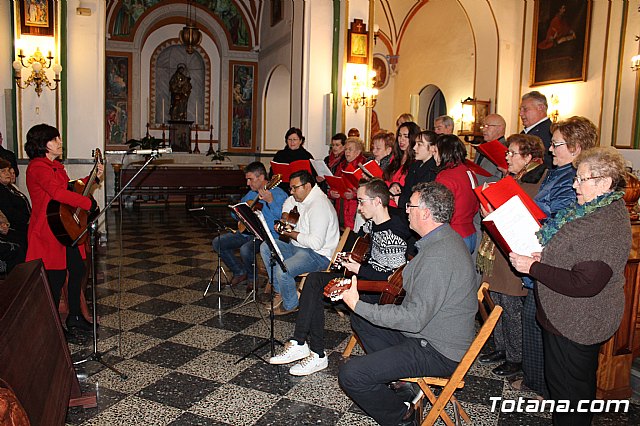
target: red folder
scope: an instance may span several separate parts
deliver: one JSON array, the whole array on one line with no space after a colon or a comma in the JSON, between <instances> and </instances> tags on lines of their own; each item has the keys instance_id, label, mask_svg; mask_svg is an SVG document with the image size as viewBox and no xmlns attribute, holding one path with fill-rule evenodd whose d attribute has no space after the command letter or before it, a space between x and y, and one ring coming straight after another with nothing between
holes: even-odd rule
<instances>
[{"instance_id":1,"label":"red folder","mask_svg":"<svg viewBox=\"0 0 640 426\"><path fill-rule=\"evenodd\" d=\"M375 161L376 160L370 160L363 164L360 164L356 167L350 164L343 170L342 174L349 182L354 188L357 188L361 179L382 178L383 174L383 171Z\"/></svg>"},{"instance_id":2,"label":"red folder","mask_svg":"<svg viewBox=\"0 0 640 426\"><path fill-rule=\"evenodd\" d=\"M476 174L488 177L492 177L492 174L488 172L488 171L476 164L474 162L467 159L466 161L465 159L465 164L470 170Z\"/></svg>"},{"instance_id":3,"label":"red folder","mask_svg":"<svg viewBox=\"0 0 640 426\"><path fill-rule=\"evenodd\" d=\"M297 171L302 170L306 170L312 173L311 166L309 160L298 160L290 163L290 164L271 161L271 169L274 175L279 173L282 177L282 182L289 182L291 174Z\"/></svg>"},{"instance_id":4,"label":"red folder","mask_svg":"<svg viewBox=\"0 0 640 426\"><path fill-rule=\"evenodd\" d=\"M339 193L341 198L343 198L346 192L356 192L356 187L351 184L348 179L343 177L329 176L325 176L326 181L330 188L330 189L335 191Z\"/></svg>"},{"instance_id":5,"label":"red folder","mask_svg":"<svg viewBox=\"0 0 640 426\"><path fill-rule=\"evenodd\" d=\"M515 195L518 195L524 204L534 217L539 221L545 219L546 215L538 206L535 202L520 186L511 176L507 176L499 181L489 185L485 188L478 186L474 190L480 202L486 210L490 210L489 205L493 210L499 207Z\"/></svg>"},{"instance_id":6,"label":"red folder","mask_svg":"<svg viewBox=\"0 0 640 426\"><path fill-rule=\"evenodd\" d=\"M504 169L508 169L508 164L506 160L506 154L508 150L506 146L505 146L497 140L492 140L494 141L487 142L477 145L472 146L475 148L497 166Z\"/></svg>"}]
</instances>

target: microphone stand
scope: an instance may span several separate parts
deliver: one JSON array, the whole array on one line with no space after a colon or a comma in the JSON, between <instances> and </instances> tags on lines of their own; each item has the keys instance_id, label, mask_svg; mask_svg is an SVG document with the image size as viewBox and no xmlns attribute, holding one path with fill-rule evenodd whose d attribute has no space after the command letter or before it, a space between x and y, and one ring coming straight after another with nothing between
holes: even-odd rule
<instances>
[{"instance_id":1,"label":"microphone stand","mask_svg":"<svg viewBox=\"0 0 640 426\"><path fill-rule=\"evenodd\" d=\"M159 152L151 153L145 163L125 185L120 190L105 206L95 218L91 220L77 238L73 241L72 246L76 246L81 238L88 232L91 249L90 263L91 265L92 291L92 306L93 338L93 351L83 359L73 363L75 365L79 365L91 361L98 362L115 373L124 380L127 379L127 375L121 372L103 360L103 355L112 351L114 347L102 353L98 351L97 326L97 296L96 292L97 282L96 257L97 245L97 241L96 237L98 220L102 217L111 206L116 199L120 198L122 193L128 188L135 179L152 161L158 157Z\"/></svg>"}]
</instances>

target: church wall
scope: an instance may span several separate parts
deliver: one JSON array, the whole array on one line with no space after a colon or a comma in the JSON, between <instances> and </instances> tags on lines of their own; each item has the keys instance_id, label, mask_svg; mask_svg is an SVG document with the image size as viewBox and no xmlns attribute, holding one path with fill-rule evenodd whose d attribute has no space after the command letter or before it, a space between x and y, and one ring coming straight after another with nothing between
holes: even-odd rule
<instances>
[{"instance_id":1,"label":"church wall","mask_svg":"<svg viewBox=\"0 0 640 426\"><path fill-rule=\"evenodd\" d=\"M0 68L0 131L4 138L3 146L8 149L12 149L14 140L12 136L12 130L10 126L12 119L11 103L12 101L11 89L15 84L13 79L12 68L9 66L4 66ZM0 43L0 60L4 64L8 64L12 63L14 59L12 49L11 18L11 2L0 2L0 28L6 29Z\"/></svg>"},{"instance_id":2,"label":"church wall","mask_svg":"<svg viewBox=\"0 0 640 426\"><path fill-rule=\"evenodd\" d=\"M463 10L458 3L445 0L431 0L417 12L402 39L395 81L393 105L394 109L393 118L388 115L384 117L383 126L395 126L395 116L410 110L409 94L418 94L423 87L429 84L433 84L439 87L445 96L449 115L458 116L461 100L474 95L474 59L473 36ZM460 123L456 123L456 132Z\"/></svg>"}]
</instances>

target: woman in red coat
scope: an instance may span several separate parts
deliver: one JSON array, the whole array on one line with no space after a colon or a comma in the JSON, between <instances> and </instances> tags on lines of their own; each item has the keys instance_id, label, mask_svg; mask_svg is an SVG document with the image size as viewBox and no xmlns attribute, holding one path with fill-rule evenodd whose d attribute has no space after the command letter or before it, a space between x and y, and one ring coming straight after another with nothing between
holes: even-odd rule
<instances>
[{"instance_id":1,"label":"woman in red coat","mask_svg":"<svg viewBox=\"0 0 640 426\"><path fill-rule=\"evenodd\" d=\"M32 126L26 136L25 150L30 159L26 174L26 182L32 204L32 212L28 232L28 249L25 260L42 259L47 275L55 307L59 305L61 290L68 276L69 315L67 319L67 328L79 328L87 331L92 329L92 325L82 317L80 307L80 285L85 272L83 260L85 256L84 247L66 247L57 240L49 227L47 220L47 205L52 200L91 211L97 208L96 201L69 190L68 189L69 177L66 172L64 166L58 159L62 154L62 143L59 131L54 127L44 124ZM103 174L103 165L98 165L97 177L101 178Z\"/></svg>"},{"instance_id":2,"label":"woman in red coat","mask_svg":"<svg viewBox=\"0 0 640 426\"><path fill-rule=\"evenodd\" d=\"M454 212L449 225L462 237L470 252L474 252L476 244L476 230L473 219L479 208L479 203L473 189L477 184L477 178L465 164L466 148L456 135L443 134L436 139L436 143L432 146L434 158L438 167L438 173L434 181L444 184L454 195Z\"/></svg>"}]
</instances>

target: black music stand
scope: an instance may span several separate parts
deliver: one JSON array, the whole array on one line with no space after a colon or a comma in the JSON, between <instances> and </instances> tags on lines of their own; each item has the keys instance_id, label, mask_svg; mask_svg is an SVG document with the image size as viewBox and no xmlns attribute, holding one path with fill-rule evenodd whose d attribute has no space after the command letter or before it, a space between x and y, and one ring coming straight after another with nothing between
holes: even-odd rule
<instances>
[{"instance_id":1,"label":"black music stand","mask_svg":"<svg viewBox=\"0 0 640 426\"><path fill-rule=\"evenodd\" d=\"M119 371L107 363L102 359L103 355L112 351L113 347L102 353L98 351L97 342L97 294L96 290L97 284L96 256L97 246L97 241L96 237L97 229L97 224L100 218L104 216L115 200L119 199L124 191L133 183L138 175L155 159L160 155L157 151L153 151L140 169L135 174L89 223L76 239L73 241L72 246L76 246L82 237L89 231L89 239L91 247L91 255L90 260L91 266L92 288L92 306L93 338L93 351L83 359L72 364L77 365L92 361L98 362L118 375L124 380L127 379L127 375Z\"/></svg>"},{"instance_id":2,"label":"black music stand","mask_svg":"<svg viewBox=\"0 0 640 426\"><path fill-rule=\"evenodd\" d=\"M230 207L243 222L251 233L267 244L270 250L270 258L269 265L271 274L269 275L273 278L274 268L277 261L283 271L287 271L283 256L278 247L260 210L255 212L245 203L240 203ZM275 356L275 343L283 347L283 343L275 339L275 318L273 302L274 298L274 287L272 281L271 286L270 302L271 306L269 318L270 318L270 335L269 339L254 348L235 362L237 364L246 359L252 355L264 362L269 362L257 354L257 351L270 344L270 352L272 357Z\"/></svg>"}]
</instances>

